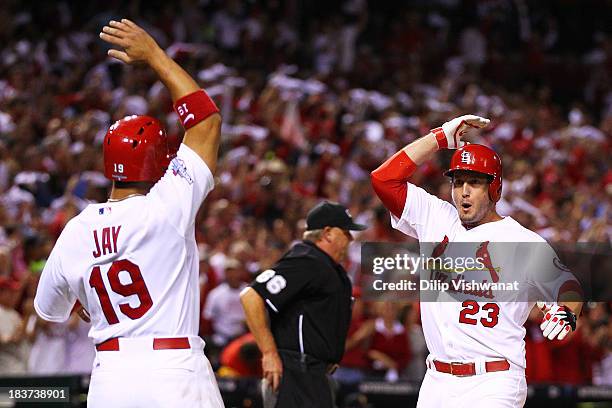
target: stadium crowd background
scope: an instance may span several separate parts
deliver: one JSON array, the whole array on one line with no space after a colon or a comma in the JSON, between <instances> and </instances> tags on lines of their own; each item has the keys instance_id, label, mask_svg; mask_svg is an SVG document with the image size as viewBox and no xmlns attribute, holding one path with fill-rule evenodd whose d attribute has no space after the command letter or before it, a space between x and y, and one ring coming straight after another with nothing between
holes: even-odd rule
<instances>
[{"instance_id":1,"label":"stadium crowd background","mask_svg":"<svg viewBox=\"0 0 612 408\"><path fill-rule=\"evenodd\" d=\"M456 115L470 112L493 119L490 127L473 140L492 146L504 158L504 192L498 209L552 242L611 242L612 171L609 167L612 130L612 42L606 22L606 1L449 0L375 3L364 0L260 2L220 1L142 2L10 1L0 8L0 375L90 372L94 350L87 336L87 325L74 316L67 324L44 323L33 314L32 301L43 263L64 225L90 201L106 201L109 185L102 175L101 141L109 125L128 114L149 114L162 119L173 137L182 134L168 94L148 69L111 62L97 33L109 19L128 16L150 31L162 46L193 74L216 100L224 115L223 134L216 188L205 201L195 223L201 258L202 334L219 375L257 375L258 352L243 323L238 294L244 283L273 263L303 231L306 211L322 198L343 202L358 221L371 225L356 241L400 241L406 238L390 229L389 216L371 190L368 173L399 148ZM346 356L336 378L350 384L367 377L421 381L426 353L416 303L374 303L357 299ZM539 316L535 311L527 324L528 381L579 384L612 384L612 322L609 303L592 303L586 309L575 334L562 342L544 341L538 328ZM440 154L416 173L414 182L449 200L449 182L441 175L450 155ZM359 244L352 245L347 269L355 280L359 272Z\"/></svg>"}]
</instances>

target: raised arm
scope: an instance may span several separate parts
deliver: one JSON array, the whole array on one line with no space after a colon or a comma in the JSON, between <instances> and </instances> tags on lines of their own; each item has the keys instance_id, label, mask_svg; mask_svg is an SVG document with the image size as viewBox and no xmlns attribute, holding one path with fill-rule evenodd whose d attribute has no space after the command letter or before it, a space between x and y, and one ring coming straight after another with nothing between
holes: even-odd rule
<instances>
[{"instance_id":1,"label":"raised arm","mask_svg":"<svg viewBox=\"0 0 612 408\"><path fill-rule=\"evenodd\" d=\"M110 49L108 55L128 64L146 63L155 71L159 78L169 90L176 109L186 130L183 142L198 154L214 173L216 165L220 136L221 118L215 105L205 92L201 90L193 78L163 51L149 34L135 23L125 18L120 21L110 21L108 25L103 28L100 38L111 44L121 47L122 50Z\"/></svg>"},{"instance_id":2,"label":"raised arm","mask_svg":"<svg viewBox=\"0 0 612 408\"><path fill-rule=\"evenodd\" d=\"M399 219L403 211L407 194L407 182L418 166L431 158L435 152L443 148L454 149L461 147L464 143L461 139L470 128L483 128L489 123L488 119L472 115L464 115L445 123L440 127L432 130L426 135L414 141L396 153L370 174L373 188L387 209Z\"/></svg>"}]
</instances>

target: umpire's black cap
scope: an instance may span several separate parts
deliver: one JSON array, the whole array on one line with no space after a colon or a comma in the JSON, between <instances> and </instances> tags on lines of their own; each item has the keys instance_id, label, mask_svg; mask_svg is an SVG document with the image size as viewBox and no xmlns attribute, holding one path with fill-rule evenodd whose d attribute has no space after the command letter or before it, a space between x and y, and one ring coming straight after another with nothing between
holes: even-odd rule
<instances>
[{"instance_id":1,"label":"umpire's black cap","mask_svg":"<svg viewBox=\"0 0 612 408\"><path fill-rule=\"evenodd\" d=\"M352 230L359 231L364 230L368 227L366 225L358 224L354 222L347 208L340 204L327 201L323 201L310 210L307 216L306 222L308 231L313 230L321 229L327 226L340 228L344 230Z\"/></svg>"}]
</instances>

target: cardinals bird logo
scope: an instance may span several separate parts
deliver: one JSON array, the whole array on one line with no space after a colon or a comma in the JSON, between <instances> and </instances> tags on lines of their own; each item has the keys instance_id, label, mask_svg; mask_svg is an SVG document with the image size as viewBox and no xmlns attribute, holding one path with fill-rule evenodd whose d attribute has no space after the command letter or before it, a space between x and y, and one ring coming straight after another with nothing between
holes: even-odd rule
<instances>
[{"instance_id":1,"label":"cardinals bird logo","mask_svg":"<svg viewBox=\"0 0 612 408\"><path fill-rule=\"evenodd\" d=\"M440 256L444 253L449 242L449 238L445 235L442 241L436 246L432 252L431 256L432 258L436 258Z\"/></svg>"},{"instance_id":2,"label":"cardinals bird logo","mask_svg":"<svg viewBox=\"0 0 612 408\"><path fill-rule=\"evenodd\" d=\"M482 259L482 262L489 271L491 275L492 282L499 282L499 277L496 270L492 264L491 257L487 248L490 241L486 241L481 243L476 253L476 257Z\"/></svg>"}]
</instances>

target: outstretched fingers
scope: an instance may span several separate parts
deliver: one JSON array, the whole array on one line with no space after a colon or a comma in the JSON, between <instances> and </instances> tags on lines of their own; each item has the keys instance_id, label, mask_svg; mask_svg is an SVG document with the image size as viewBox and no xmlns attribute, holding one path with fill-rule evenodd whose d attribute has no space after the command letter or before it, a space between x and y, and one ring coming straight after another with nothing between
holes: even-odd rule
<instances>
[{"instance_id":1,"label":"outstretched fingers","mask_svg":"<svg viewBox=\"0 0 612 408\"><path fill-rule=\"evenodd\" d=\"M122 24L124 24L129 27L133 29L134 28L139 28L139 26L137 24L130 20L125 18L124 17L121 21Z\"/></svg>"},{"instance_id":2,"label":"outstretched fingers","mask_svg":"<svg viewBox=\"0 0 612 408\"><path fill-rule=\"evenodd\" d=\"M105 26L102 31L99 35L102 40L111 44L116 45L123 47L125 47L126 43L125 39L112 33L111 32L112 28Z\"/></svg>"},{"instance_id":3,"label":"outstretched fingers","mask_svg":"<svg viewBox=\"0 0 612 408\"><path fill-rule=\"evenodd\" d=\"M130 30L130 27L125 23L113 20L111 20L108 24L108 26L121 31L126 32Z\"/></svg>"},{"instance_id":4,"label":"outstretched fingers","mask_svg":"<svg viewBox=\"0 0 612 408\"><path fill-rule=\"evenodd\" d=\"M119 38L123 38L125 34L125 31L121 30L120 29L108 26L104 26L102 30L103 33Z\"/></svg>"},{"instance_id":5,"label":"outstretched fingers","mask_svg":"<svg viewBox=\"0 0 612 408\"><path fill-rule=\"evenodd\" d=\"M110 44L125 48L130 45L130 40L129 35L133 28L122 20L121 22L113 20L110 20L108 24L102 28L102 32L100 34L100 38ZM110 49L107 53L109 56L126 63L130 63L133 61L126 52L114 49Z\"/></svg>"},{"instance_id":6,"label":"outstretched fingers","mask_svg":"<svg viewBox=\"0 0 612 408\"><path fill-rule=\"evenodd\" d=\"M474 115L466 115L464 118L464 122L468 125L472 127L479 128L483 128L487 126L490 122L490 120L486 118L481 117Z\"/></svg>"},{"instance_id":7,"label":"outstretched fingers","mask_svg":"<svg viewBox=\"0 0 612 408\"><path fill-rule=\"evenodd\" d=\"M106 25L102 28L102 32L100 34L100 38L107 42L124 47L128 44L129 36L130 33L134 32L136 25L130 21L126 19L122 19L122 21L118 21L112 20Z\"/></svg>"},{"instance_id":8,"label":"outstretched fingers","mask_svg":"<svg viewBox=\"0 0 612 408\"><path fill-rule=\"evenodd\" d=\"M107 55L128 64L132 63L132 59L128 56L126 52L113 49L109 50L108 49Z\"/></svg>"}]
</instances>

